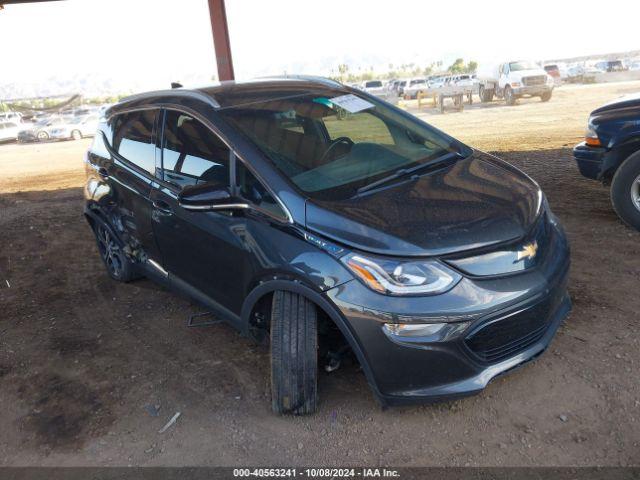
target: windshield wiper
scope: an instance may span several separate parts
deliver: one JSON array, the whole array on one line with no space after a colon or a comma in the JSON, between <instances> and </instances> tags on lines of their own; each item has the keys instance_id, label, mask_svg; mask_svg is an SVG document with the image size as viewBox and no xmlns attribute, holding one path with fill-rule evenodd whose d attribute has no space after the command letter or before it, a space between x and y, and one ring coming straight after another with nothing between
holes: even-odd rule
<instances>
[{"instance_id":1,"label":"windshield wiper","mask_svg":"<svg viewBox=\"0 0 640 480\"><path fill-rule=\"evenodd\" d=\"M436 158L407 169L401 168L389 175L359 188L357 190L358 195L376 188L388 182L398 178L413 174L419 170L457 158L464 158L462 154L458 152L449 152Z\"/></svg>"}]
</instances>

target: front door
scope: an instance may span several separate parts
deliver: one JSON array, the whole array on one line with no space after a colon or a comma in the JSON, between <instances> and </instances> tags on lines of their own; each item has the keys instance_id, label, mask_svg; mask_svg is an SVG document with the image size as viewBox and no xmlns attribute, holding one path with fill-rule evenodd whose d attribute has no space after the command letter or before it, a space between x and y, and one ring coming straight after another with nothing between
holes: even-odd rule
<instances>
[{"instance_id":1,"label":"front door","mask_svg":"<svg viewBox=\"0 0 640 480\"><path fill-rule=\"evenodd\" d=\"M160 174L162 182L161 188L153 189L151 196L154 207L152 218L154 231L162 254L163 267L170 273L235 314L239 313L243 298L243 287L247 273L248 258L243 236L238 234L245 220L233 211L190 211L180 207L176 197L183 187L211 181L229 184L231 152L221 140L199 120L179 111L165 110Z\"/></svg>"}]
</instances>

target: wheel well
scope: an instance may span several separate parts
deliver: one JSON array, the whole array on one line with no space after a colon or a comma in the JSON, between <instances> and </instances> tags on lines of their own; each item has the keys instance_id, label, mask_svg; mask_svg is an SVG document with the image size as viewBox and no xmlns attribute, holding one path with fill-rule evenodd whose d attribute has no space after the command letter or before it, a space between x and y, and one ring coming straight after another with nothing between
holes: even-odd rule
<instances>
[{"instance_id":1,"label":"wheel well","mask_svg":"<svg viewBox=\"0 0 640 480\"><path fill-rule=\"evenodd\" d=\"M317 314L318 350L319 356L321 363L325 357L331 352L341 352L353 358L354 362L358 362L357 358L353 351L349 342L333 319L330 314L323 309L318 303L306 297L315 307ZM271 309L273 298L275 291L270 291L261 296L254 304L251 310L248 321L248 331L253 338L260 343L266 343L270 333Z\"/></svg>"}]
</instances>

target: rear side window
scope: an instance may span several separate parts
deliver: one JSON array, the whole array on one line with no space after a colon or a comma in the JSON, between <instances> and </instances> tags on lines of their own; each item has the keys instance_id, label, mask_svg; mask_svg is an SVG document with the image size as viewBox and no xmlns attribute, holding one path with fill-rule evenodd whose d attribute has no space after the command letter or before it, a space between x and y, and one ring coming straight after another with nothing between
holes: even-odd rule
<instances>
[{"instance_id":1,"label":"rear side window","mask_svg":"<svg viewBox=\"0 0 640 480\"><path fill-rule=\"evenodd\" d=\"M155 146L153 140L153 131L156 113L156 110L146 110L119 115L116 120L115 133L113 144L113 148L123 157L127 160L153 175L155 172Z\"/></svg>"},{"instance_id":2,"label":"rear side window","mask_svg":"<svg viewBox=\"0 0 640 480\"><path fill-rule=\"evenodd\" d=\"M164 138L162 152L162 178L167 182L181 188L188 185L193 185L206 182L215 182L229 185L229 161L230 151L226 146L214 133L198 120L186 114L176 111L167 111L165 117Z\"/></svg>"}]
</instances>

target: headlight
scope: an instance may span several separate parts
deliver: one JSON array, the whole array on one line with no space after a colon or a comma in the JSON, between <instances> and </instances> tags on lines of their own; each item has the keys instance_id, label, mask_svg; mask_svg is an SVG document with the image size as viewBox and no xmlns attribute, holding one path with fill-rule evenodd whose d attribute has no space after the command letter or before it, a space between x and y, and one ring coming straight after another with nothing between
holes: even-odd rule
<instances>
[{"instance_id":1,"label":"headlight","mask_svg":"<svg viewBox=\"0 0 640 480\"><path fill-rule=\"evenodd\" d=\"M373 290L383 294L400 296L405 295L432 295L442 293L450 289L461 280L461 275L434 260L400 261L387 259L367 257L359 254L352 253L344 256L341 260L363 283Z\"/></svg>"}]
</instances>

